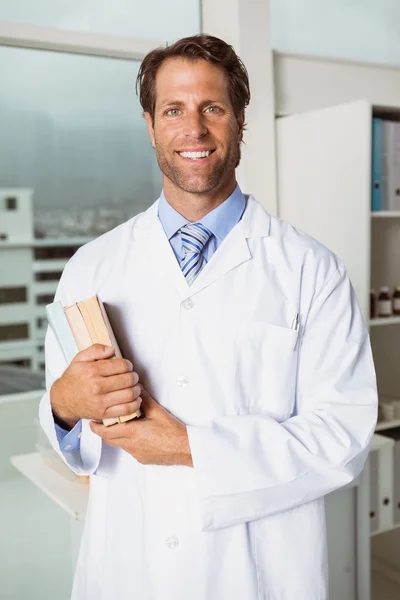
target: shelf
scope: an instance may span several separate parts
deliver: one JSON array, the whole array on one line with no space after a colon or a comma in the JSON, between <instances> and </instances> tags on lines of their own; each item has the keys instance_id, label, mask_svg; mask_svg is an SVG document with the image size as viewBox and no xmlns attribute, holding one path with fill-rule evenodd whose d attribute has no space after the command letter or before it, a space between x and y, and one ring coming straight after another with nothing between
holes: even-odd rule
<instances>
[{"instance_id":1,"label":"shelf","mask_svg":"<svg viewBox=\"0 0 400 600\"><path fill-rule=\"evenodd\" d=\"M386 317L370 319L369 321L369 325L370 327L375 326L382 326L389 325L400 324L400 316L394 316L392 317Z\"/></svg>"},{"instance_id":2,"label":"shelf","mask_svg":"<svg viewBox=\"0 0 400 600\"><path fill-rule=\"evenodd\" d=\"M29 454L13 456L10 459L12 464L24 475L72 517L77 520L83 519L85 515L89 491L89 486L78 479L78 478L58 457L51 463L49 458L47 463L39 453L33 453Z\"/></svg>"},{"instance_id":3,"label":"shelf","mask_svg":"<svg viewBox=\"0 0 400 600\"><path fill-rule=\"evenodd\" d=\"M400 524L396 523L391 526L386 528L385 528L372 532L370 532L370 536L372 537L383 533L387 533L389 532L400 528Z\"/></svg>"},{"instance_id":4,"label":"shelf","mask_svg":"<svg viewBox=\"0 0 400 600\"><path fill-rule=\"evenodd\" d=\"M395 428L396 427L400 427L400 419L392 419L394 420L383 421L379 421L376 426L375 431L383 431L389 429Z\"/></svg>"},{"instance_id":5,"label":"shelf","mask_svg":"<svg viewBox=\"0 0 400 600\"><path fill-rule=\"evenodd\" d=\"M387 211L384 210L380 211L375 211L371 212L371 217L374 218L400 218L400 211Z\"/></svg>"}]
</instances>

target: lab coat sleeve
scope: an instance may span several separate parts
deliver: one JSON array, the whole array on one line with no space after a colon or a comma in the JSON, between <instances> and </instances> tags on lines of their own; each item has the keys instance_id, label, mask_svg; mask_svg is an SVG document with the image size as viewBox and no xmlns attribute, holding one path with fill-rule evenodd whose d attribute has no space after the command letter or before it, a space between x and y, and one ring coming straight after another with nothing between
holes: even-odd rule
<instances>
[{"instance_id":1,"label":"lab coat sleeve","mask_svg":"<svg viewBox=\"0 0 400 600\"><path fill-rule=\"evenodd\" d=\"M375 429L377 414L377 399L376 380L369 338L353 289L344 269L340 267L313 300L302 324L301 337L298 341L298 365L296 395L297 409L292 417L281 423L269 417L255 414L240 416L220 416L204 427L187 426L193 462L203 530L208 531L269 516L313 500L349 483L360 474L366 460L369 444Z\"/></svg>"},{"instance_id":2,"label":"lab coat sleeve","mask_svg":"<svg viewBox=\"0 0 400 600\"><path fill-rule=\"evenodd\" d=\"M102 439L93 433L89 426L89 420L82 419L82 427L79 450L64 453L59 442L50 402L50 389L54 382L61 377L68 365L53 330L48 326L46 333L45 342L45 357L46 391L41 400L39 408L39 415L40 423L52 446L60 457L72 471L79 475L89 475L94 474L99 465L102 447ZM67 271L65 270L58 286L54 301L61 301L63 305L71 304L71 299L64 290L68 289L65 281L68 277Z\"/></svg>"}]
</instances>

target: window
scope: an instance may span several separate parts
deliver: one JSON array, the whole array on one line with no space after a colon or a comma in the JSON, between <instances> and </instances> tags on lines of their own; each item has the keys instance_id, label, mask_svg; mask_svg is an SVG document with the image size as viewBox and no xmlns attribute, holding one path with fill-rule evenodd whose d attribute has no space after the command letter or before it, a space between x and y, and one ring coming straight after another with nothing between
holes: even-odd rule
<instances>
[{"instance_id":1,"label":"window","mask_svg":"<svg viewBox=\"0 0 400 600\"><path fill-rule=\"evenodd\" d=\"M145 209L159 197L162 180L135 92L135 82L139 61L150 48L200 30L200 0L156 0L152 3L140 3L134 0L12 0L0 0L0 25L2 38L12 37L14 46L0 45L0 187L0 240L22 237L20 228L38 238L32 249L25 252L25 280L14 279L14 269L20 277L18 250L6 261L2 249L9 244L0 243L0 260L6 269L7 278L0 285L30 285L33 277L38 281L54 281L66 260L72 256L80 245ZM35 401L4 404L10 417L10 426L3 421L0 484L6 479L7 491L3 513L10 515L10 535L0 535L0 555L4 557L1 581L2 589L13 591L16 598L30 597L33 588L38 598L68 597L72 583L68 576L71 558L65 548L49 544L53 578L44 580L41 575L49 561L46 551L29 579L20 577L20 563L29 560L26 549L33 546L41 531L43 520L52 518L44 498L42 507L36 492L33 499L38 517L33 524L27 512L25 520L18 506L31 506L30 485L22 486L10 461L10 455L36 451L38 447L38 439L34 424ZM42 307L35 307L33 332L26 324L14 324L28 319L26 307L11 323L3 323L0 332L0 355L13 366L40 369L28 382L26 376L12 374L12 384L24 380L24 389L37 390L44 386L43 338L47 322ZM52 528L55 539L68 533L58 518ZM32 195L33 214L19 191L25 187ZM47 276L35 261L50 262L51 271ZM11 202L7 213L5 196L17 196L16 206ZM28 339L22 343L7 343L9 339ZM10 393L4 385L0 385L0 395ZM16 485L8 486L9 472ZM40 285L46 293L54 286ZM29 270L33 268L42 272L34 276ZM128 38L111 37L120 34Z\"/></svg>"},{"instance_id":2,"label":"window","mask_svg":"<svg viewBox=\"0 0 400 600\"><path fill-rule=\"evenodd\" d=\"M21 324L14 324L0 325L0 341L23 340L28 339L29 335L29 327L27 323L23 323Z\"/></svg>"},{"instance_id":3,"label":"window","mask_svg":"<svg viewBox=\"0 0 400 600\"><path fill-rule=\"evenodd\" d=\"M54 299L54 294L43 294L41 295L37 295L36 298L36 303L39 305L44 305L52 303Z\"/></svg>"},{"instance_id":4,"label":"window","mask_svg":"<svg viewBox=\"0 0 400 600\"><path fill-rule=\"evenodd\" d=\"M304 54L341 59L396 65L400 65L400 39L398 27L400 16L400 4L393 0L359 0L352 2L345 0L270 0L272 47L281 52Z\"/></svg>"},{"instance_id":5,"label":"window","mask_svg":"<svg viewBox=\"0 0 400 600\"><path fill-rule=\"evenodd\" d=\"M0 361L0 366L3 367L7 366L16 367L30 368L32 363L31 359L17 359L19 360L7 361Z\"/></svg>"},{"instance_id":6,"label":"window","mask_svg":"<svg viewBox=\"0 0 400 600\"><path fill-rule=\"evenodd\" d=\"M38 281L57 281L61 278L62 271L51 271L47 272L39 272L35 273L35 280Z\"/></svg>"},{"instance_id":7,"label":"window","mask_svg":"<svg viewBox=\"0 0 400 600\"><path fill-rule=\"evenodd\" d=\"M38 260L57 259L70 259L79 247L65 246L56 246L54 247L39 247L35 248L34 253L34 258Z\"/></svg>"},{"instance_id":8,"label":"window","mask_svg":"<svg viewBox=\"0 0 400 600\"><path fill-rule=\"evenodd\" d=\"M0 112L2 123L0 141L0 187L13 188L22 186L33 190L33 208L36 237L96 237L147 208L158 198L162 185L162 179L134 87L139 62L0 46ZM39 247L35 250L36 258L46 258L46 253L53 253L53 258L68 258L75 252L71 245L62 250Z\"/></svg>"},{"instance_id":9,"label":"window","mask_svg":"<svg viewBox=\"0 0 400 600\"><path fill-rule=\"evenodd\" d=\"M0 290L0 304L27 303L27 287L2 287Z\"/></svg>"},{"instance_id":10,"label":"window","mask_svg":"<svg viewBox=\"0 0 400 600\"><path fill-rule=\"evenodd\" d=\"M17 208L17 198L15 197L8 197L5 199L6 209L7 210L16 210Z\"/></svg>"}]
</instances>

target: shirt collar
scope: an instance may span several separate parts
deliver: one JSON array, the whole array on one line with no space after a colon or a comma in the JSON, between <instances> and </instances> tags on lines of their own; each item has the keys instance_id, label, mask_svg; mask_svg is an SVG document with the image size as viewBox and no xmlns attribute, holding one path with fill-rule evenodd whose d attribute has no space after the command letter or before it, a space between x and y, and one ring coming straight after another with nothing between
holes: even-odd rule
<instances>
[{"instance_id":1,"label":"shirt collar","mask_svg":"<svg viewBox=\"0 0 400 600\"><path fill-rule=\"evenodd\" d=\"M238 184L237 184L233 192L224 202L214 209L200 220L203 225L208 228L221 243L234 226L238 223L241 218L245 208L246 200ZM160 198L158 210L158 216L169 241L176 233L179 229L189 222L189 221L174 209L167 201L162 190Z\"/></svg>"}]
</instances>

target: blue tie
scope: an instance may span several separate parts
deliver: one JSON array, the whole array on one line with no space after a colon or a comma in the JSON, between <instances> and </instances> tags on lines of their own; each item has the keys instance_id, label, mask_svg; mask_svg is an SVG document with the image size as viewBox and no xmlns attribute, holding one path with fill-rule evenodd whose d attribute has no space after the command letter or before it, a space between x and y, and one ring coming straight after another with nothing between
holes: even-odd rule
<instances>
[{"instance_id":1,"label":"blue tie","mask_svg":"<svg viewBox=\"0 0 400 600\"><path fill-rule=\"evenodd\" d=\"M188 284L191 285L198 275L203 267L204 263L204 258L202 254L205 245L212 234L207 228L200 223L188 223L180 229L182 238L182 242L185 253L180 266Z\"/></svg>"}]
</instances>

